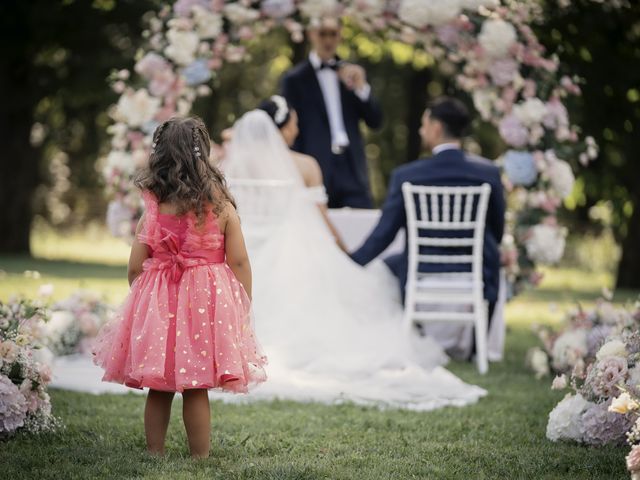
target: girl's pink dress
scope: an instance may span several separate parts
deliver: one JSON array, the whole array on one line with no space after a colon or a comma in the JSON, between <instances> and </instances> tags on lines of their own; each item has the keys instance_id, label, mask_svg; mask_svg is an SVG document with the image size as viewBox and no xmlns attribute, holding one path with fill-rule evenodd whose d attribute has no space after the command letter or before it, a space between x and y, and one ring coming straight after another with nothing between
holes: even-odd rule
<instances>
[{"instance_id":1,"label":"girl's pink dress","mask_svg":"<svg viewBox=\"0 0 640 480\"><path fill-rule=\"evenodd\" d=\"M144 262L143 271L133 282L128 296L116 317L99 332L94 348L94 362L106 370L102 380L121 383L134 388L148 387L156 390L176 392L197 388L220 388L238 393L247 392L250 384L264 381L266 377L263 367L267 363L254 335L249 298L225 261L224 235L220 231L215 215L209 211L203 226L198 226L195 213L179 216L158 213L158 201L150 191L143 194L145 205L144 225L137 238L150 249L150 257Z\"/></svg>"}]
</instances>

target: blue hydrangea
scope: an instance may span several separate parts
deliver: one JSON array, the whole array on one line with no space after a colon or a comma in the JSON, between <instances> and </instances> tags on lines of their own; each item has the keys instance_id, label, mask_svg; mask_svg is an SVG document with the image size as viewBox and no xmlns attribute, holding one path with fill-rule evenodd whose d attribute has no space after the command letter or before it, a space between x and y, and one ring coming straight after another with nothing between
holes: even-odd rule
<instances>
[{"instance_id":1,"label":"blue hydrangea","mask_svg":"<svg viewBox=\"0 0 640 480\"><path fill-rule=\"evenodd\" d=\"M187 66L181 72L189 86L194 86L199 85L208 81L211 77L211 72L209 68L205 59L197 59Z\"/></svg>"},{"instance_id":2,"label":"blue hydrangea","mask_svg":"<svg viewBox=\"0 0 640 480\"><path fill-rule=\"evenodd\" d=\"M538 173L533 156L530 152L512 150L508 150L503 157L503 162L505 174L512 184L516 185L529 186L536 182L538 175Z\"/></svg>"}]
</instances>

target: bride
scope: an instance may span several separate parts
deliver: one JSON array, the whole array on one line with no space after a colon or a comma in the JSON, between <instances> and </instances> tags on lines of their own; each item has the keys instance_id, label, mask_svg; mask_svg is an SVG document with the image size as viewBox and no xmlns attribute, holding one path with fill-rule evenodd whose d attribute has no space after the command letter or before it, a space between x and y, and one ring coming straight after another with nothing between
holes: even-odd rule
<instances>
[{"instance_id":1,"label":"bride","mask_svg":"<svg viewBox=\"0 0 640 480\"><path fill-rule=\"evenodd\" d=\"M482 389L465 383L442 367L448 359L439 346L427 337L410 336L401 326L402 307L397 290L397 282L381 261L364 269L356 264L340 249L341 243L326 214L326 198L319 169L312 158L292 152L289 148L297 133L296 116L284 98L276 96L262 103L261 108L247 113L234 125L222 167L237 202L252 263L254 282L254 308L257 334L269 358L268 381L248 397L328 402L347 401L420 410L428 410L449 405L461 406L475 402L487 393Z\"/></svg>"}]
</instances>

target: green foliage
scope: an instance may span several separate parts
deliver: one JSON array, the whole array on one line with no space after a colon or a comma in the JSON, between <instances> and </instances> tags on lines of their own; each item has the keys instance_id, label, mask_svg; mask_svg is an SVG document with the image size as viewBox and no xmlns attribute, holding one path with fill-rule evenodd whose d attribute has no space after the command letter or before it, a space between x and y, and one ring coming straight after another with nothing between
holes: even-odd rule
<instances>
[{"instance_id":1,"label":"green foliage","mask_svg":"<svg viewBox=\"0 0 640 480\"><path fill-rule=\"evenodd\" d=\"M630 8L614 9L604 9L595 2L584 2L567 9L556 9L553 1L547 3L545 14L545 23L534 27L537 34L546 47L559 55L563 70L582 77L585 81L582 87L583 95L572 100L571 113L586 134L594 136L601 148L601 157L581 173L584 194L578 205L589 207L601 200L609 200L613 207L613 224L617 237L626 235L628 222L633 212L633 206L640 204L640 190L637 183L640 176L640 166L636 158L640 145L637 129L640 122L640 96L638 90L640 83L640 70L632 67L640 61L640 3L632 2Z\"/></svg>"}]
</instances>

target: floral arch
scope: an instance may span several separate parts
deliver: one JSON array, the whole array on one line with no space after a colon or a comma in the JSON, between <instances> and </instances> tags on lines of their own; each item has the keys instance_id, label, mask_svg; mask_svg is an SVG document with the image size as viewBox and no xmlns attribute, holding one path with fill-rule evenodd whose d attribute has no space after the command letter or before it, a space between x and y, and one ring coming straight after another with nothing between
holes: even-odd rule
<instances>
[{"instance_id":1,"label":"floral arch","mask_svg":"<svg viewBox=\"0 0 640 480\"><path fill-rule=\"evenodd\" d=\"M558 225L556 213L573 188L574 176L571 165L586 164L599 153L592 138L581 138L580 129L571 123L565 104L567 97L581 94L576 80L559 74L558 58L547 56L529 25L539 19L539 7L536 1L480 0L179 0L148 16L147 44L138 56L133 73L123 70L112 75L113 87L121 96L111 113L114 123L109 128L112 136L111 149L102 166L110 201L108 222L116 235L129 236L141 209L140 198L130 182L136 170L147 161L153 131L158 124L176 114L188 114L196 98L212 94L208 84L227 62L243 62L247 56L244 42L278 28L285 28L295 42L302 42L305 22L324 16L346 16L366 33L403 42L428 52L438 64L446 64L453 71L456 87L469 94L479 115L495 126L506 146L506 152L501 158L505 184L509 193L509 232L503 248L510 279L516 286L537 280L536 264L555 264L563 255L566 230Z\"/></svg>"}]
</instances>

